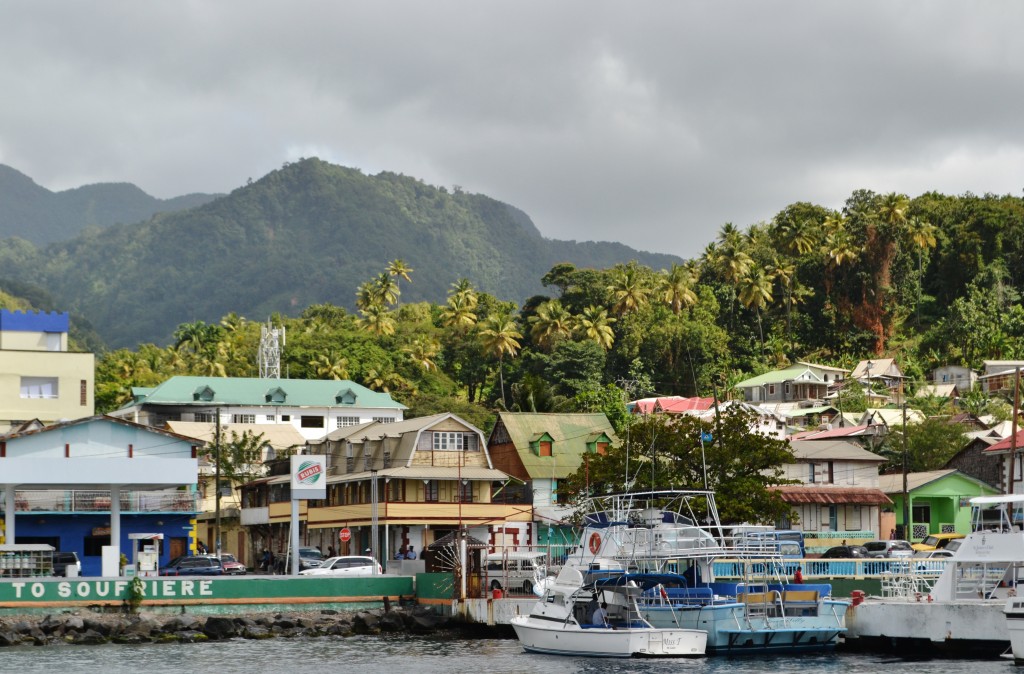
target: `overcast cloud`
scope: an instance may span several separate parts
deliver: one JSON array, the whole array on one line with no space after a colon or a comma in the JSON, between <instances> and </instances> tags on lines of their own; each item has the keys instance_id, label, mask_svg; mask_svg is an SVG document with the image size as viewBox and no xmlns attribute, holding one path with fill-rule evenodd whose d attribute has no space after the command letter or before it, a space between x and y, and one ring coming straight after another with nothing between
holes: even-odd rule
<instances>
[{"instance_id":1,"label":"overcast cloud","mask_svg":"<svg viewBox=\"0 0 1024 674\"><path fill-rule=\"evenodd\" d=\"M128 181L163 199L190 192L226 192L300 157L314 156L371 173L388 170L491 196L522 208L549 238L618 240L637 247L691 257L699 254L726 221L742 226L769 218L798 199L838 208L853 190L1021 194L1024 176L1024 2L710 2L502 2L226 2L45 2L0 0L0 160L54 191L105 181Z\"/></svg>"}]
</instances>

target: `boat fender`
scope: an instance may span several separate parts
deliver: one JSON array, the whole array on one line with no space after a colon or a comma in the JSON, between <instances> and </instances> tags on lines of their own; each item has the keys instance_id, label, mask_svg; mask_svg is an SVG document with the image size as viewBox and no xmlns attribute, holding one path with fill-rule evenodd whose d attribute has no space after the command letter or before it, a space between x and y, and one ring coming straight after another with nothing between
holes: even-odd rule
<instances>
[{"instance_id":1,"label":"boat fender","mask_svg":"<svg viewBox=\"0 0 1024 674\"><path fill-rule=\"evenodd\" d=\"M917 602L920 602L922 597L922 595L920 592L916 592L918 593L915 593L915 598Z\"/></svg>"},{"instance_id":2,"label":"boat fender","mask_svg":"<svg viewBox=\"0 0 1024 674\"><path fill-rule=\"evenodd\" d=\"M600 535L596 532L594 532L589 539L589 549L593 554L597 554L600 548L601 543L601 539Z\"/></svg>"},{"instance_id":3,"label":"boat fender","mask_svg":"<svg viewBox=\"0 0 1024 674\"><path fill-rule=\"evenodd\" d=\"M933 601L933 598L931 594L928 594L927 597L927 602L930 603Z\"/></svg>"}]
</instances>

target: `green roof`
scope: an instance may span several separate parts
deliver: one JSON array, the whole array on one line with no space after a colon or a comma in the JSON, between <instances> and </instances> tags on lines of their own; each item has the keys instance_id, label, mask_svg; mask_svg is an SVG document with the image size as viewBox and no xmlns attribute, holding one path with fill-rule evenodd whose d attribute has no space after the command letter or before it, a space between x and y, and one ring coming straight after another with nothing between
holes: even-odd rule
<instances>
[{"instance_id":1,"label":"green roof","mask_svg":"<svg viewBox=\"0 0 1024 674\"><path fill-rule=\"evenodd\" d=\"M378 392L348 380L313 380L176 376L153 388L133 388L134 401L125 406L144 405L200 405L208 407L213 404L244 406L330 407L346 407L384 409L408 409L404 405L392 399L389 393Z\"/></svg>"},{"instance_id":2,"label":"green roof","mask_svg":"<svg viewBox=\"0 0 1024 674\"><path fill-rule=\"evenodd\" d=\"M602 413L522 413L500 412L498 424L503 424L516 449L525 468L531 477L562 479L576 472L583 461L583 455L588 452L588 443L595 442L601 433L606 434L614 446L620 443L607 417ZM552 456L539 456L532 451L530 443L546 433L552 438Z\"/></svg>"}]
</instances>

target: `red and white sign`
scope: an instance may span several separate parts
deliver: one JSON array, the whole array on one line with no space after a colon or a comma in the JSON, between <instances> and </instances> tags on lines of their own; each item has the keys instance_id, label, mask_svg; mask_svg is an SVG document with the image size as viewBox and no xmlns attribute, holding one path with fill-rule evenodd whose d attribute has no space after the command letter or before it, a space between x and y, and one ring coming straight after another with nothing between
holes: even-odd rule
<instances>
[{"instance_id":1,"label":"red and white sign","mask_svg":"<svg viewBox=\"0 0 1024 674\"><path fill-rule=\"evenodd\" d=\"M342 542L348 542L351 537L351 532L349 528L342 528L339 532L339 540Z\"/></svg>"}]
</instances>

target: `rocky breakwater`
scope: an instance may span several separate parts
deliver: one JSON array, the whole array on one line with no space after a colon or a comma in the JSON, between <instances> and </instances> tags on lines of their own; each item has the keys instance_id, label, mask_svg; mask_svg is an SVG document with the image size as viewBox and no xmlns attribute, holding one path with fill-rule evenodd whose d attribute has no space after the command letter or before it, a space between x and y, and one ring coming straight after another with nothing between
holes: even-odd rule
<instances>
[{"instance_id":1,"label":"rocky breakwater","mask_svg":"<svg viewBox=\"0 0 1024 674\"><path fill-rule=\"evenodd\" d=\"M202 641L232 639L263 639L281 637L348 637L358 635L389 633L434 634L458 629L459 624L422 607L411 607L388 611L380 610L350 613L334 611L223 616L167 615L143 613L136 615L87 614L67 613L42 617L20 617L0 620L0 646L76 644L86 645L108 643L128 644Z\"/></svg>"}]
</instances>

